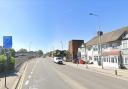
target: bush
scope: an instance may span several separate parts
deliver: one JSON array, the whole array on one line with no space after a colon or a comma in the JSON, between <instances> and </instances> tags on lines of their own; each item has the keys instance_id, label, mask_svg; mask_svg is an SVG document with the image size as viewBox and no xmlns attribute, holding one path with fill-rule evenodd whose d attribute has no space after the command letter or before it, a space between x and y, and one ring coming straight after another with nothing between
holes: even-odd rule
<instances>
[{"instance_id":1,"label":"bush","mask_svg":"<svg viewBox=\"0 0 128 89\"><path fill-rule=\"evenodd\" d=\"M15 58L14 57L10 57L9 59L8 68L10 70L14 69L15 65Z\"/></svg>"},{"instance_id":2,"label":"bush","mask_svg":"<svg viewBox=\"0 0 128 89\"><path fill-rule=\"evenodd\" d=\"M6 57L4 55L0 55L0 63L3 63L1 64L5 63Z\"/></svg>"},{"instance_id":3,"label":"bush","mask_svg":"<svg viewBox=\"0 0 128 89\"><path fill-rule=\"evenodd\" d=\"M7 64L7 69L10 70L14 69L15 65L15 61L14 57L9 57L8 66ZM0 55L0 71L3 71L5 67L6 57L5 55Z\"/></svg>"},{"instance_id":4,"label":"bush","mask_svg":"<svg viewBox=\"0 0 128 89\"><path fill-rule=\"evenodd\" d=\"M4 55L0 55L0 72L3 71L4 71L4 66L6 58Z\"/></svg>"}]
</instances>

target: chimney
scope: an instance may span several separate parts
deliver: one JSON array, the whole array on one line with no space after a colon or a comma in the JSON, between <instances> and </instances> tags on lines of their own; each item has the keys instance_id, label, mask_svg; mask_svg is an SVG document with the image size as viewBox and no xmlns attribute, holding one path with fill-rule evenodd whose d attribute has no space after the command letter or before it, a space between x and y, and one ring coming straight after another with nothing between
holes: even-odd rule
<instances>
[{"instance_id":1,"label":"chimney","mask_svg":"<svg viewBox=\"0 0 128 89\"><path fill-rule=\"evenodd\" d=\"M103 32L102 31L98 31L97 34L98 36L102 36L103 34Z\"/></svg>"}]
</instances>

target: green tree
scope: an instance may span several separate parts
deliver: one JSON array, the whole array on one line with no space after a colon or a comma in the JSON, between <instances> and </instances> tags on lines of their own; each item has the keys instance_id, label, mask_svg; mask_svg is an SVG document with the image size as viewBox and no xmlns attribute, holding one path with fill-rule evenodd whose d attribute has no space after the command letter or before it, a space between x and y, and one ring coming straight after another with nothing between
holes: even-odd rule
<instances>
[{"instance_id":1,"label":"green tree","mask_svg":"<svg viewBox=\"0 0 128 89\"><path fill-rule=\"evenodd\" d=\"M23 52L23 53L27 52L27 50L23 48L22 48L17 52Z\"/></svg>"},{"instance_id":2,"label":"green tree","mask_svg":"<svg viewBox=\"0 0 128 89\"><path fill-rule=\"evenodd\" d=\"M5 54L4 53L4 49L2 47L0 54L1 55Z\"/></svg>"},{"instance_id":3,"label":"green tree","mask_svg":"<svg viewBox=\"0 0 128 89\"><path fill-rule=\"evenodd\" d=\"M12 47L10 50L10 55L11 57L15 57L15 51Z\"/></svg>"},{"instance_id":4,"label":"green tree","mask_svg":"<svg viewBox=\"0 0 128 89\"><path fill-rule=\"evenodd\" d=\"M38 50L37 52L39 56L43 56L43 51L42 50Z\"/></svg>"},{"instance_id":5,"label":"green tree","mask_svg":"<svg viewBox=\"0 0 128 89\"><path fill-rule=\"evenodd\" d=\"M0 55L0 72L4 71L4 66L6 58L4 55Z\"/></svg>"},{"instance_id":6,"label":"green tree","mask_svg":"<svg viewBox=\"0 0 128 89\"><path fill-rule=\"evenodd\" d=\"M6 57L7 56L1 55L0 56L0 63L3 64L5 63Z\"/></svg>"}]
</instances>

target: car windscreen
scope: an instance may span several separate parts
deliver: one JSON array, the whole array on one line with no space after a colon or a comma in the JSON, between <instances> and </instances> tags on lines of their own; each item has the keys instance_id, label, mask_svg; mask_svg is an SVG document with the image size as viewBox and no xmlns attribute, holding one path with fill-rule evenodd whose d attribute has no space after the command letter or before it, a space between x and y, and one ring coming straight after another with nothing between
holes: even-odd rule
<instances>
[{"instance_id":1,"label":"car windscreen","mask_svg":"<svg viewBox=\"0 0 128 89\"><path fill-rule=\"evenodd\" d=\"M57 60L61 60L61 58L56 58Z\"/></svg>"}]
</instances>

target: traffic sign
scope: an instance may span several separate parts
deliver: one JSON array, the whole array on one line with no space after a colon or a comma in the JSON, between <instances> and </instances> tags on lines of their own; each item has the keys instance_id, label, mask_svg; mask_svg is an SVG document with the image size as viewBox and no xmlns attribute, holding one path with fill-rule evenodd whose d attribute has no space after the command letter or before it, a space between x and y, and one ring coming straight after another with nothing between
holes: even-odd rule
<instances>
[{"instance_id":1,"label":"traffic sign","mask_svg":"<svg viewBox=\"0 0 128 89\"><path fill-rule=\"evenodd\" d=\"M7 49L12 48L12 36L3 36L3 47Z\"/></svg>"}]
</instances>

